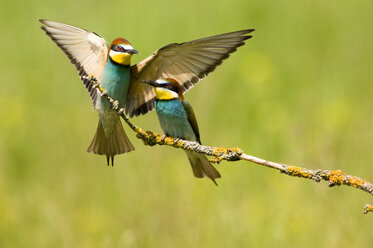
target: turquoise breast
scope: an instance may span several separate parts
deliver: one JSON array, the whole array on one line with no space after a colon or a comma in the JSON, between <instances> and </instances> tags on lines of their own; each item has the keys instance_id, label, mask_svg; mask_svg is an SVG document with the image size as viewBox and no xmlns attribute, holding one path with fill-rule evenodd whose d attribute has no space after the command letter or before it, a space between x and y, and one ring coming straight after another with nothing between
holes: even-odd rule
<instances>
[{"instance_id":1,"label":"turquoise breast","mask_svg":"<svg viewBox=\"0 0 373 248\"><path fill-rule=\"evenodd\" d=\"M102 78L100 83L103 88L107 91L109 96L114 99L119 101L120 105L124 107L126 100L129 86L130 72L130 67L123 66L115 63L108 59L108 61L103 72ZM117 122L119 118L118 113L111 108L108 100L99 97L96 106L99 111L100 118L107 138L111 133Z\"/></svg>"},{"instance_id":2,"label":"turquoise breast","mask_svg":"<svg viewBox=\"0 0 373 248\"><path fill-rule=\"evenodd\" d=\"M125 106L124 105L126 101L129 86L130 72L130 66L124 66L114 63L109 58L107 64L104 69L101 81L101 86L107 90L109 95L113 98L119 101L121 105Z\"/></svg>"},{"instance_id":3,"label":"turquoise breast","mask_svg":"<svg viewBox=\"0 0 373 248\"><path fill-rule=\"evenodd\" d=\"M191 125L189 122L187 114L182 104L177 98L173 100L163 101L157 101L155 104L156 111L158 116L161 127L166 134L174 137L193 141L197 140Z\"/></svg>"}]
</instances>

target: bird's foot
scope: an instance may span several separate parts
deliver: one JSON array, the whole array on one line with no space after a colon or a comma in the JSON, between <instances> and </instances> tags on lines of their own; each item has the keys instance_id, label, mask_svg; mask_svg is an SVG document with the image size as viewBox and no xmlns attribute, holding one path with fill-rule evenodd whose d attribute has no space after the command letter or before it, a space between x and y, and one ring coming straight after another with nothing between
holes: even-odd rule
<instances>
[{"instance_id":1,"label":"bird's foot","mask_svg":"<svg viewBox=\"0 0 373 248\"><path fill-rule=\"evenodd\" d=\"M121 115L124 113L124 108L120 108L118 111L118 114Z\"/></svg>"},{"instance_id":2,"label":"bird's foot","mask_svg":"<svg viewBox=\"0 0 373 248\"><path fill-rule=\"evenodd\" d=\"M167 136L168 135L164 134L161 136L161 141L164 142L164 141Z\"/></svg>"},{"instance_id":3,"label":"bird's foot","mask_svg":"<svg viewBox=\"0 0 373 248\"><path fill-rule=\"evenodd\" d=\"M89 78L91 81L96 81L97 82L98 81L96 77L92 74L91 75L90 73Z\"/></svg>"},{"instance_id":4,"label":"bird's foot","mask_svg":"<svg viewBox=\"0 0 373 248\"><path fill-rule=\"evenodd\" d=\"M181 138L174 138L173 144L175 144L173 145L177 144L180 139Z\"/></svg>"},{"instance_id":5,"label":"bird's foot","mask_svg":"<svg viewBox=\"0 0 373 248\"><path fill-rule=\"evenodd\" d=\"M104 92L102 92L101 96L108 96L108 94L107 90L104 90Z\"/></svg>"},{"instance_id":6,"label":"bird's foot","mask_svg":"<svg viewBox=\"0 0 373 248\"><path fill-rule=\"evenodd\" d=\"M119 102L120 101L116 100L114 101L113 102L113 106L112 106L114 110L117 110L119 107Z\"/></svg>"}]
</instances>

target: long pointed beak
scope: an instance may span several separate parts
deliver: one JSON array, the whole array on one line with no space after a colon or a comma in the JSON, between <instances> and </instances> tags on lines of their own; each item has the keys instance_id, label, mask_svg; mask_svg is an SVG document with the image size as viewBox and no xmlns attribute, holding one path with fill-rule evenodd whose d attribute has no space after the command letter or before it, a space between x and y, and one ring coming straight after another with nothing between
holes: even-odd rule
<instances>
[{"instance_id":1,"label":"long pointed beak","mask_svg":"<svg viewBox=\"0 0 373 248\"><path fill-rule=\"evenodd\" d=\"M132 55L133 54L140 54L137 50L133 49L129 49L131 50L127 50L128 53Z\"/></svg>"},{"instance_id":2,"label":"long pointed beak","mask_svg":"<svg viewBox=\"0 0 373 248\"><path fill-rule=\"evenodd\" d=\"M149 80L141 80L141 82L145 83L154 87L158 87L159 86L157 82Z\"/></svg>"}]
</instances>

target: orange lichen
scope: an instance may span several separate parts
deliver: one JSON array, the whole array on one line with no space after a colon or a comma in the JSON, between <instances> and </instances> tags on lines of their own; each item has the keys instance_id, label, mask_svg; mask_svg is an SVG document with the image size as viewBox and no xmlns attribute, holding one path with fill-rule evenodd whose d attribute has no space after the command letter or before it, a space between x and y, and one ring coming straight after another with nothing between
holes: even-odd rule
<instances>
[{"instance_id":1,"label":"orange lichen","mask_svg":"<svg viewBox=\"0 0 373 248\"><path fill-rule=\"evenodd\" d=\"M323 178L329 178L329 174L323 171L324 172L320 173L320 176Z\"/></svg>"},{"instance_id":2,"label":"orange lichen","mask_svg":"<svg viewBox=\"0 0 373 248\"><path fill-rule=\"evenodd\" d=\"M208 160L212 163L220 163L221 160L222 162L223 158L222 156L217 156Z\"/></svg>"},{"instance_id":3,"label":"orange lichen","mask_svg":"<svg viewBox=\"0 0 373 248\"><path fill-rule=\"evenodd\" d=\"M93 86L97 88L101 93L104 93L105 91L106 90L102 87L94 76L94 75L91 74L90 77L90 81L92 82Z\"/></svg>"},{"instance_id":4,"label":"orange lichen","mask_svg":"<svg viewBox=\"0 0 373 248\"><path fill-rule=\"evenodd\" d=\"M365 181L356 177L352 177L348 179L348 183L349 182L351 186L358 188L363 187L365 183Z\"/></svg>"},{"instance_id":5,"label":"orange lichen","mask_svg":"<svg viewBox=\"0 0 373 248\"><path fill-rule=\"evenodd\" d=\"M330 171L329 175L329 179L330 183L335 185L339 185L343 184L343 182L346 176L345 176L341 170L333 170L335 171Z\"/></svg>"},{"instance_id":6,"label":"orange lichen","mask_svg":"<svg viewBox=\"0 0 373 248\"><path fill-rule=\"evenodd\" d=\"M369 204L366 204L364 207L364 214L367 214L369 212L373 212L373 205Z\"/></svg>"},{"instance_id":7,"label":"orange lichen","mask_svg":"<svg viewBox=\"0 0 373 248\"><path fill-rule=\"evenodd\" d=\"M173 145L174 143L174 139L171 137L165 137L163 141L166 145Z\"/></svg>"},{"instance_id":8,"label":"orange lichen","mask_svg":"<svg viewBox=\"0 0 373 248\"><path fill-rule=\"evenodd\" d=\"M302 171L301 174L302 172L302 177L305 178L312 178L313 176L313 175L311 172L307 171Z\"/></svg>"},{"instance_id":9,"label":"orange lichen","mask_svg":"<svg viewBox=\"0 0 373 248\"><path fill-rule=\"evenodd\" d=\"M186 142L184 142L180 140L178 140L175 144L174 142L174 146L177 147L183 147L185 143Z\"/></svg>"},{"instance_id":10,"label":"orange lichen","mask_svg":"<svg viewBox=\"0 0 373 248\"><path fill-rule=\"evenodd\" d=\"M287 168L289 172L290 175L295 176L301 177L301 174L302 168L294 166L291 166Z\"/></svg>"},{"instance_id":11,"label":"orange lichen","mask_svg":"<svg viewBox=\"0 0 373 248\"><path fill-rule=\"evenodd\" d=\"M213 153L215 156L224 155L231 153L233 153L242 154L242 150L239 148L235 147L231 148L219 147L214 147L213 149Z\"/></svg>"},{"instance_id":12,"label":"orange lichen","mask_svg":"<svg viewBox=\"0 0 373 248\"><path fill-rule=\"evenodd\" d=\"M137 127L136 126L135 132L139 134L144 134L143 130L141 128Z\"/></svg>"},{"instance_id":13,"label":"orange lichen","mask_svg":"<svg viewBox=\"0 0 373 248\"><path fill-rule=\"evenodd\" d=\"M105 92L105 89L96 81L94 81L93 85L97 87L100 92L103 93Z\"/></svg>"},{"instance_id":14,"label":"orange lichen","mask_svg":"<svg viewBox=\"0 0 373 248\"><path fill-rule=\"evenodd\" d=\"M167 137L169 136L164 137L158 134L148 130L149 131L144 132L141 128L136 127L135 129L138 138L142 139L145 145L149 145L152 146L157 144L161 145L165 145L172 146L177 148L181 148L183 147L185 143L181 140L176 139L172 137Z\"/></svg>"},{"instance_id":15,"label":"orange lichen","mask_svg":"<svg viewBox=\"0 0 373 248\"><path fill-rule=\"evenodd\" d=\"M303 168L295 166L291 166L287 168L287 169L290 175L298 177L307 178L312 178L313 176L312 172L309 171Z\"/></svg>"},{"instance_id":16,"label":"orange lichen","mask_svg":"<svg viewBox=\"0 0 373 248\"><path fill-rule=\"evenodd\" d=\"M218 155L222 154L226 154L228 153L228 149L223 147L216 147L214 148L213 149L213 154Z\"/></svg>"},{"instance_id":17,"label":"orange lichen","mask_svg":"<svg viewBox=\"0 0 373 248\"><path fill-rule=\"evenodd\" d=\"M243 152L240 148L236 147L231 148L227 149L230 151L238 154L242 154Z\"/></svg>"}]
</instances>

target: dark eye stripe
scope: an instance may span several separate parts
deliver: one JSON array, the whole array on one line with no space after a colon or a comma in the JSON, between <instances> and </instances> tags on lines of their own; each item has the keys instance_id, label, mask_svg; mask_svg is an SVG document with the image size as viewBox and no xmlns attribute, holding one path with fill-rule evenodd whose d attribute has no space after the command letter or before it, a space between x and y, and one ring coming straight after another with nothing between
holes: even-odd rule
<instances>
[{"instance_id":1,"label":"dark eye stripe","mask_svg":"<svg viewBox=\"0 0 373 248\"><path fill-rule=\"evenodd\" d=\"M164 88L166 88L177 93L178 93L178 89L175 85L168 83L166 84L164 84Z\"/></svg>"},{"instance_id":2,"label":"dark eye stripe","mask_svg":"<svg viewBox=\"0 0 373 248\"><path fill-rule=\"evenodd\" d=\"M127 50L122 47L117 45L113 45L111 49L118 52L124 52Z\"/></svg>"}]
</instances>

